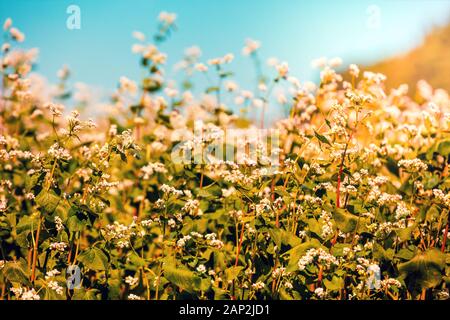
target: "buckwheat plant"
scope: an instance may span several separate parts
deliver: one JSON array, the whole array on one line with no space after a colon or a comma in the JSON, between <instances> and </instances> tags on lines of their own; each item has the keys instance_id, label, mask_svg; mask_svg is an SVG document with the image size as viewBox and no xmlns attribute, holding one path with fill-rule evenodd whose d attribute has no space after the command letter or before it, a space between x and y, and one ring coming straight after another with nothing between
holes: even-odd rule
<instances>
[{"instance_id":1,"label":"buckwheat plant","mask_svg":"<svg viewBox=\"0 0 450 320\"><path fill-rule=\"evenodd\" d=\"M38 49L24 50L15 47L26 38L9 18L3 25L4 39L1 48L0 137L0 299L127 299L131 300L190 299L447 299L450 275L449 244L449 206L450 102L448 93L420 81L412 97L406 84L390 90L384 86L385 75L359 70L358 66L340 67L342 59L317 59L313 64L320 69L320 83L302 82L289 73L289 65L272 57L265 66L259 51L261 42L247 38L242 52L255 63L255 89L243 88L233 80L233 54L203 60L200 48L190 47L175 68L182 74L180 82L166 78L167 56L159 47L176 29L176 14L164 12L159 15L156 34L148 39L141 31L132 32L137 42L131 49L139 58L143 76L139 81L121 77L109 103L97 120L88 107L96 108L83 86L71 87L67 66L58 73L59 83L50 87L32 72ZM287 116L270 124L266 120L267 108L280 108ZM68 266L81 268L79 283L68 286ZM206 78L207 88L193 88L197 76ZM274 130L260 134L267 124ZM379 278L373 277L373 270L379 270Z\"/></svg>"}]
</instances>

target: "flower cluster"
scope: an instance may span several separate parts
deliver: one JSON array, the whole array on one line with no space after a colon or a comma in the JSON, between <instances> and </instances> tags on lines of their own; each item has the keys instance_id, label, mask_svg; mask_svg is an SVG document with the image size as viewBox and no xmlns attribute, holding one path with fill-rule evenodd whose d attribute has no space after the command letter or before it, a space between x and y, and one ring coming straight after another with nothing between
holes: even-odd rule
<instances>
[{"instance_id":1,"label":"flower cluster","mask_svg":"<svg viewBox=\"0 0 450 320\"><path fill-rule=\"evenodd\" d=\"M37 52L14 48L26 38L9 20L5 21L0 70L3 79L0 94L0 289L0 299L169 299L448 299L449 272L450 148L450 99L447 92L420 81L414 95L408 95L408 87L387 88L384 75L363 70L351 63L346 70L341 58L321 58L313 62L319 70L318 84L297 79L287 63L272 57L263 64L260 41L247 39L241 55L229 53L204 61L200 47L188 47L174 69L183 75L170 80L167 70L168 57L160 48L177 29L175 13L162 12L158 17L156 34L149 38L138 30L132 33L137 42L131 50L139 56L143 78L138 80L122 76L110 100L100 104L89 97L84 86L70 86L70 70L65 66L58 74L57 90L44 90L48 85L32 74ZM238 83L231 68L239 58L253 60L257 79L253 91ZM67 275L80 276L77 290L66 290ZM201 88L195 77L206 77L206 88ZM269 117L267 113L275 111L283 117ZM89 110L101 110L101 117Z\"/></svg>"}]
</instances>

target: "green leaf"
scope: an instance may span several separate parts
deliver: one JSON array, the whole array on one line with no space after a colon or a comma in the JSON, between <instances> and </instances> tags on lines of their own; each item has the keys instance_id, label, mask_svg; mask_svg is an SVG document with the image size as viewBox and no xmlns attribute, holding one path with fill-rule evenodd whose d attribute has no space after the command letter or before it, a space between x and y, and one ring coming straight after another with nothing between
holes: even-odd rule
<instances>
[{"instance_id":1,"label":"green leaf","mask_svg":"<svg viewBox=\"0 0 450 320\"><path fill-rule=\"evenodd\" d=\"M443 276L442 271L445 266L445 254L435 248L433 248L418 254L411 260L398 266L400 274L407 284L410 291L419 292L423 289L431 288L437 286L441 281Z\"/></svg>"},{"instance_id":2,"label":"green leaf","mask_svg":"<svg viewBox=\"0 0 450 320\"><path fill-rule=\"evenodd\" d=\"M212 289L214 293L214 300L229 300L230 298L228 292L222 289L216 287L212 287Z\"/></svg>"},{"instance_id":3,"label":"green leaf","mask_svg":"<svg viewBox=\"0 0 450 320\"><path fill-rule=\"evenodd\" d=\"M226 268L227 263L225 254L223 251L219 250L214 250L213 254L214 262L214 267L222 270Z\"/></svg>"},{"instance_id":4,"label":"green leaf","mask_svg":"<svg viewBox=\"0 0 450 320\"><path fill-rule=\"evenodd\" d=\"M201 284L201 278L193 272L189 270L178 268L171 264L169 264L164 266L164 277L169 281L180 288L187 291L187 292L192 293L200 288Z\"/></svg>"},{"instance_id":5,"label":"green leaf","mask_svg":"<svg viewBox=\"0 0 450 320\"><path fill-rule=\"evenodd\" d=\"M121 282L119 277L115 278L112 278L112 277L108 279L108 299L111 300L119 300L121 296Z\"/></svg>"},{"instance_id":6,"label":"green leaf","mask_svg":"<svg viewBox=\"0 0 450 320\"><path fill-rule=\"evenodd\" d=\"M235 73L231 72L221 72L219 76L222 78L225 78L233 75Z\"/></svg>"},{"instance_id":7,"label":"green leaf","mask_svg":"<svg viewBox=\"0 0 450 320\"><path fill-rule=\"evenodd\" d=\"M399 169L398 165L396 161L390 157L387 157L387 159L386 166L389 171L398 177L399 177Z\"/></svg>"},{"instance_id":8,"label":"green leaf","mask_svg":"<svg viewBox=\"0 0 450 320\"><path fill-rule=\"evenodd\" d=\"M211 281L208 279L201 279L200 285L198 289L204 292L208 291L210 289L211 285Z\"/></svg>"},{"instance_id":9,"label":"green leaf","mask_svg":"<svg viewBox=\"0 0 450 320\"><path fill-rule=\"evenodd\" d=\"M390 248L386 250L379 244L378 243L374 243L373 246L373 256L376 260L381 261L390 261L393 259L394 255L394 251Z\"/></svg>"},{"instance_id":10,"label":"green leaf","mask_svg":"<svg viewBox=\"0 0 450 320\"><path fill-rule=\"evenodd\" d=\"M327 138L323 135L320 134L314 130L315 135L320 142L327 144L331 146L331 144Z\"/></svg>"},{"instance_id":11,"label":"green leaf","mask_svg":"<svg viewBox=\"0 0 450 320\"><path fill-rule=\"evenodd\" d=\"M100 300L101 298L100 291L96 289L89 289L82 288L78 289L74 289L74 293L72 297L72 300Z\"/></svg>"},{"instance_id":12,"label":"green leaf","mask_svg":"<svg viewBox=\"0 0 450 320\"><path fill-rule=\"evenodd\" d=\"M43 287L42 289L44 297L44 300L65 300L65 297L63 293L63 295L57 294L55 290L52 289L47 287Z\"/></svg>"},{"instance_id":13,"label":"green leaf","mask_svg":"<svg viewBox=\"0 0 450 320\"><path fill-rule=\"evenodd\" d=\"M406 260L410 260L414 257L415 253L412 251L406 248L401 248L395 255L396 258L404 259Z\"/></svg>"},{"instance_id":14,"label":"green leaf","mask_svg":"<svg viewBox=\"0 0 450 320\"><path fill-rule=\"evenodd\" d=\"M439 219L441 210L440 211L436 205L432 205L427 211L426 214L426 218L425 220L429 222L437 221Z\"/></svg>"},{"instance_id":15,"label":"green leaf","mask_svg":"<svg viewBox=\"0 0 450 320\"><path fill-rule=\"evenodd\" d=\"M321 236L322 232L322 229L320 224L316 219L312 218L309 218L307 222L309 229L309 231L314 233L319 236Z\"/></svg>"},{"instance_id":16,"label":"green leaf","mask_svg":"<svg viewBox=\"0 0 450 320\"><path fill-rule=\"evenodd\" d=\"M425 189L433 189L438 185L440 181L440 177L439 175L428 172L423 173L425 177L424 181L425 181L424 185Z\"/></svg>"},{"instance_id":17,"label":"green leaf","mask_svg":"<svg viewBox=\"0 0 450 320\"><path fill-rule=\"evenodd\" d=\"M416 227L416 225L415 225L405 228L396 229L395 232L400 239L402 241L406 241L410 239L412 235L412 233Z\"/></svg>"},{"instance_id":18,"label":"green leaf","mask_svg":"<svg viewBox=\"0 0 450 320\"><path fill-rule=\"evenodd\" d=\"M341 289L344 288L344 279L339 277L334 276L333 275L332 280L324 279L323 281L326 288L331 291L336 291Z\"/></svg>"},{"instance_id":19,"label":"green leaf","mask_svg":"<svg viewBox=\"0 0 450 320\"><path fill-rule=\"evenodd\" d=\"M75 215L71 216L67 219L67 226L70 232L77 232L82 231L85 226L87 223L87 221L85 220L81 220Z\"/></svg>"},{"instance_id":20,"label":"green leaf","mask_svg":"<svg viewBox=\"0 0 450 320\"><path fill-rule=\"evenodd\" d=\"M86 268L94 270L106 270L108 266L108 258L104 252L101 249L94 247L90 248L89 248L83 252L78 256L77 260L81 262Z\"/></svg>"},{"instance_id":21,"label":"green leaf","mask_svg":"<svg viewBox=\"0 0 450 320\"><path fill-rule=\"evenodd\" d=\"M138 267L143 267L147 265L146 261L133 252L129 256L129 261L134 265Z\"/></svg>"},{"instance_id":22,"label":"green leaf","mask_svg":"<svg viewBox=\"0 0 450 320\"><path fill-rule=\"evenodd\" d=\"M337 257L344 256L344 249L346 248L351 249L351 244L337 243L331 248L331 253L335 256Z\"/></svg>"},{"instance_id":23,"label":"green leaf","mask_svg":"<svg viewBox=\"0 0 450 320\"><path fill-rule=\"evenodd\" d=\"M26 232L27 234L36 230L39 223L39 216L37 215L33 215L29 216L25 216L21 217L17 225L16 226L16 233L19 234L23 232Z\"/></svg>"},{"instance_id":24,"label":"green leaf","mask_svg":"<svg viewBox=\"0 0 450 320\"><path fill-rule=\"evenodd\" d=\"M54 211L58 205L60 201L60 198L54 193L43 189L40 193L36 196L35 201L39 206L47 212L51 212L50 213Z\"/></svg>"},{"instance_id":25,"label":"green leaf","mask_svg":"<svg viewBox=\"0 0 450 320\"><path fill-rule=\"evenodd\" d=\"M282 229L281 229L274 228L269 230L269 233L272 239L278 247L280 249L282 244L287 245L289 245L293 247L301 243L301 240L293 234L292 233Z\"/></svg>"},{"instance_id":26,"label":"green leaf","mask_svg":"<svg viewBox=\"0 0 450 320\"><path fill-rule=\"evenodd\" d=\"M210 86L212 87L208 87L205 91L205 93L210 93L215 92L220 90L219 87L215 86Z\"/></svg>"},{"instance_id":27,"label":"green leaf","mask_svg":"<svg viewBox=\"0 0 450 320\"><path fill-rule=\"evenodd\" d=\"M280 291L279 292L279 296L280 300L294 300L294 297L291 296L290 293L287 292L285 288L281 287Z\"/></svg>"},{"instance_id":28,"label":"green leaf","mask_svg":"<svg viewBox=\"0 0 450 320\"><path fill-rule=\"evenodd\" d=\"M367 222L367 218L359 218L358 217L350 213L344 209L339 208L335 210L333 217L335 221L337 226L341 231L345 233L349 232L353 232L356 228L358 225L358 231L361 231L363 229Z\"/></svg>"},{"instance_id":29,"label":"green leaf","mask_svg":"<svg viewBox=\"0 0 450 320\"><path fill-rule=\"evenodd\" d=\"M438 152L442 155L448 157L448 156L450 153L450 140L445 140L441 142L440 142L437 149L438 149Z\"/></svg>"},{"instance_id":30,"label":"green leaf","mask_svg":"<svg viewBox=\"0 0 450 320\"><path fill-rule=\"evenodd\" d=\"M242 271L243 267L241 266L232 266L234 267L227 268L225 271L225 276L227 281L234 280L238 277L239 273Z\"/></svg>"},{"instance_id":31,"label":"green leaf","mask_svg":"<svg viewBox=\"0 0 450 320\"><path fill-rule=\"evenodd\" d=\"M10 261L6 262L4 267L2 271L3 271L4 276L11 282L19 283L23 285L31 286L31 284L29 280L29 274L27 264L25 260L23 259L18 260L20 261Z\"/></svg>"},{"instance_id":32,"label":"green leaf","mask_svg":"<svg viewBox=\"0 0 450 320\"><path fill-rule=\"evenodd\" d=\"M285 253L285 255L289 255L289 263L286 269L287 272L293 272L297 270L298 270L298 262L299 260L309 249L323 247L317 239L312 239L312 240L298 245L293 248Z\"/></svg>"}]
</instances>

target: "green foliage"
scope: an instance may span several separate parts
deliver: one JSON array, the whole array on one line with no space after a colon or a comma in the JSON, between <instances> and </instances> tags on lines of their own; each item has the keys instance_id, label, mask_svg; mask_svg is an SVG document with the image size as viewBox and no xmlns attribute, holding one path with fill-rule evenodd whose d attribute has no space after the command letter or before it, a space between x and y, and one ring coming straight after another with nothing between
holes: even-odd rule
<instances>
[{"instance_id":1,"label":"green foliage","mask_svg":"<svg viewBox=\"0 0 450 320\"><path fill-rule=\"evenodd\" d=\"M420 252L409 261L399 265L398 267L400 274L405 280L409 289L413 292L419 292L423 289L431 288L436 286L442 281L443 273L442 274L445 264L445 255L437 249L430 249L424 252Z\"/></svg>"},{"instance_id":2,"label":"green foliage","mask_svg":"<svg viewBox=\"0 0 450 320\"><path fill-rule=\"evenodd\" d=\"M107 270L108 268L108 257L101 249L94 247L87 249L78 256L78 261L82 263L84 266L86 268L94 270Z\"/></svg>"},{"instance_id":3,"label":"green foliage","mask_svg":"<svg viewBox=\"0 0 450 320\"><path fill-rule=\"evenodd\" d=\"M352 66L353 82L346 82L328 65L321 71L321 82L317 87L297 80L283 62L266 74L259 62L258 44L248 40L245 50L258 68L256 89L253 93L239 88L229 67L234 57L230 54L202 63L195 47L187 50L182 62L184 77L179 83L166 78L166 57L158 46L175 32L174 15L163 12L151 44L138 34L140 43L132 48L139 56L143 74L139 84L123 76L96 124L90 120L91 101L74 102L64 99L75 94L67 84L68 70L62 70L59 92L49 97L28 86L33 63L25 52L19 54L20 59L7 59L10 54L16 54L9 28L6 32L0 111L0 299L70 299L74 300L121 299L171 300L176 299L284 299L411 299L445 297L450 283L449 241L443 236L449 220L450 198L449 160L450 148L449 102L446 95L436 90L418 90L416 97L407 97L404 88L385 91L382 75L367 72L358 76L357 66ZM286 118L270 121L271 131L260 131L273 107L287 109ZM73 276L73 267L80 271L80 280L74 290L67 290L66 278ZM373 272L379 270L381 279L373 289L366 286ZM198 87L193 74L200 72L209 80L206 87ZM191 160L177 161L174 154L178 151ZM210 150L230 152L223 160ZM238 104L241 111L233 114ZM74 109L84 109L83 115Z\"/></svg>"}]
</instances>

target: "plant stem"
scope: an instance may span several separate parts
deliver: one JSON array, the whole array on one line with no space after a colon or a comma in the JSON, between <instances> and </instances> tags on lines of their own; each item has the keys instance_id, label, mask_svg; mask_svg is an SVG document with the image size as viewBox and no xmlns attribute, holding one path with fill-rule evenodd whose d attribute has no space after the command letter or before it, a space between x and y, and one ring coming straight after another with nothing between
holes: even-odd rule
<instances>
[{"instance_id":1,"label":"plant stem","mask_svg":"<svg viewBox=\"0 0 450 320\"><path fill-rule=\"evenodd\" d=\"M77 259L78 254L79 250L80 243L82 234L82 232L80 232L76 247L74 258L72 264L74 265Z\"/></svg>"},{"instance_id":2,"label":"plant stem","mask_svg":"<svg viewBox=\"0 0 450 320\"><path fill-rule=\"evenodd\" d=\"M447 239L448 237L449 228L450 212L449 215L445 230L444 229L444 234L441 248L441 252L445 252Z\"/></svg>"},{"instance_id":3,"label":"plant stem","mask_svg":"<svg viewBox=\"0 0 450 320\"><path fill-rule=\"evenodd\" d=\"M242 227L239 242L238 244L236 257L235 262L235 266L239 265L238 264L239 257L242 245L244 232L245 224L246 223L242 222Z\"/></svg>"},{"instance_id":4,"label":"plant stem","mask_svg":"<svg viewBox=\"0 0 450 320\"><path fill-rule=\"evenodd\" d=\"M203 185L204 178L204 174L202 170L200 178L200 184L199 188L202 189Z\"/></svg>"},{"instance_id":5,"label":"plant stem","mask_svg":"<svg viewBox=\"0 0 450 320\"><path fill-rule=\"evenodd\" d=\"M340 166L337 179L336 200L336 207L339 208L340 208L340 194L341 178L343 171L344 164L347 151L349 145L352 138L353 134L354 131L352 131L346 144L345 147L340 165Z\"/></svg>"},{"instance_id":6,"label":"plant stem","mask_svg":"<svg viewBox=\"0 0 450 320\"><path fill-rule=\"evenodd\" d=\"M39 241L41 225L42 220L40 216L39 219L37 230L36 233L36 238L34 243L33 256L32 268L31 277L31 282L34 282L35 278L35 273L37 258L38 245Z\"/></svg>"}]
</instances>

